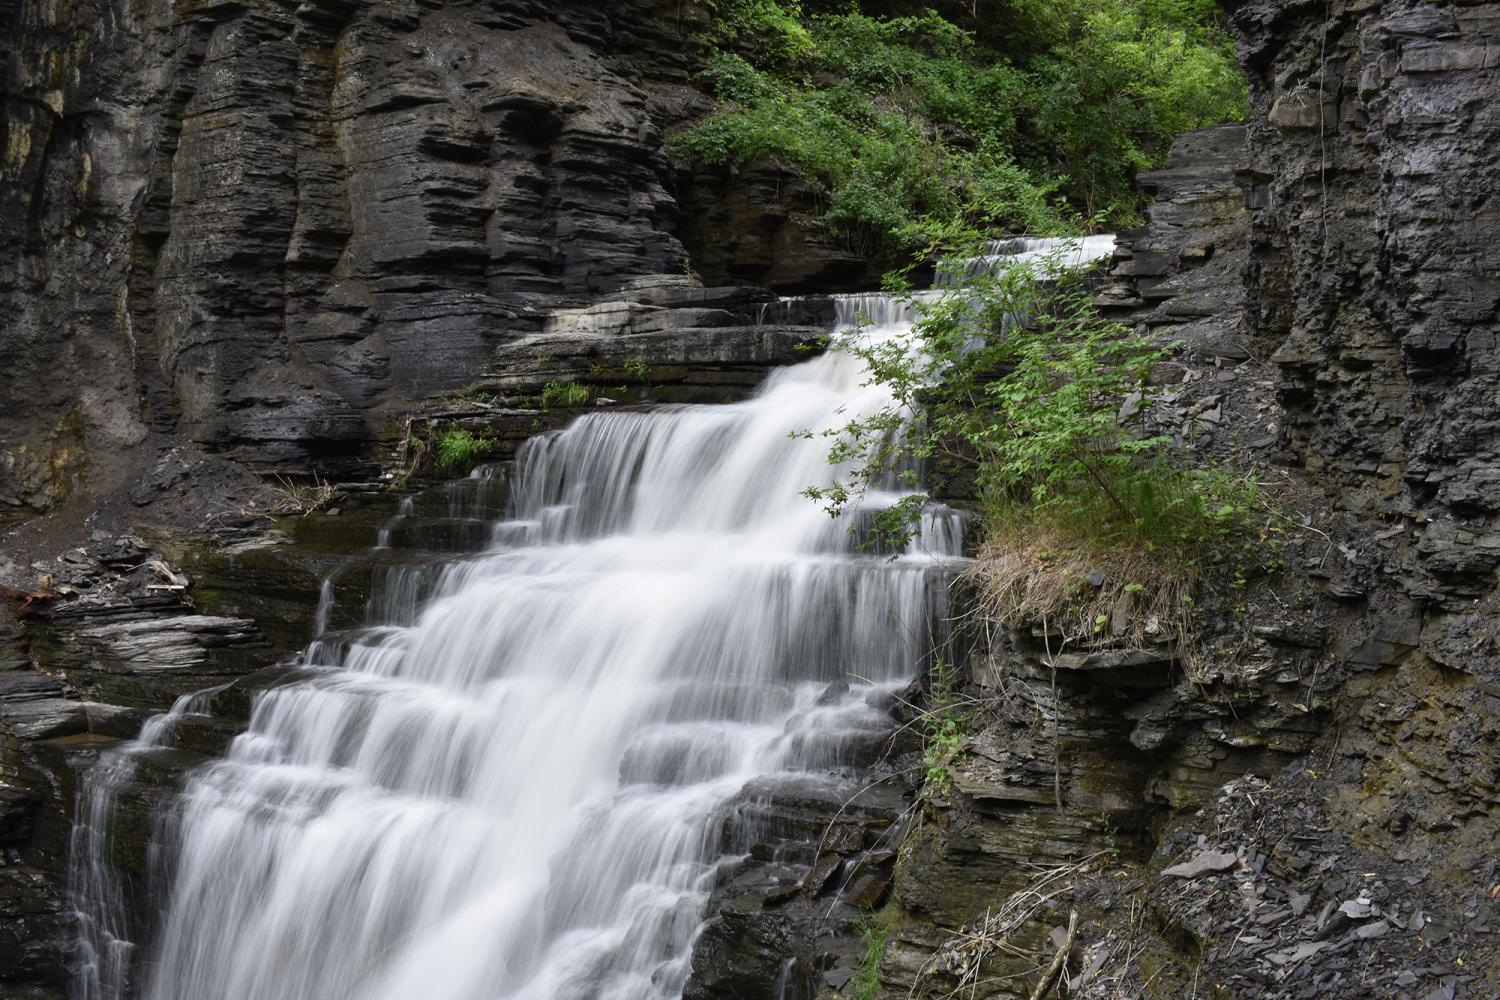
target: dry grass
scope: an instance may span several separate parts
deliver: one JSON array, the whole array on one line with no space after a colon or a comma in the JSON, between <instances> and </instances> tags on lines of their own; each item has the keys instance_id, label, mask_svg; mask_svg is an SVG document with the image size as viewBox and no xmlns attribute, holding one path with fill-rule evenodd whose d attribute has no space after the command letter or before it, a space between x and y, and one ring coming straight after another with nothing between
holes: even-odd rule
<instances>
[{"instance_id":1,"label":"dry grass","mask_svg":"<svg viewBox=\"0 0 1500 1000\"><path fill-rule=\"evenodd\" d=\"M1139 544L1097 538L1041 516L1031 520L1012 519L992 524L966 578L976 591L985 614L1016 627L1040 627L1059 650L1064 647L1173 645L1185 650L1190 644L1193 593L1201 576L1195 566L1165 561Z\"/></svg>"},{"instance_id":2,"label":"dry grass","mask_svg":"<svg viewBox=\"0 0 1500 1000\"><path fill-rule=\"evenodd\" d=\"M431 432L431 427L427 428L427 434L418 434L414 428L412 418L408 417L405 422L404 432L397 450L397 464L400 471L395 474L393 485L400 489L414 476L430 464L432 453L432 444L428 436Z\"/></svg>"},{"instance_id":3,"label":"dry grass","mask_svg":"<svg viewBox=\"0 0 1500 1000\"><path fill-rule=\"evenodd\" d=\"M329 504L335 495L335 487L314 474L311 482L297 482L282 476L274 476L272 482L266 484L266 493L260 500L261 508L259 512L274 516L300 515L305 516Z\"/></svg>"},{"instance_id":4,"label":"dry grass","mask_svg":"<svg viewBox=\"0 0 1500 1000\"><path fill-rule=\"evenodd\" d=\"M1003 955L1029 964L1028 970L1001 978L1024 979L1043 973L1053 956L1020 946L1012 940L1022 928L1037 918L1057 900L1071 896L1079 881L1105 862L1107 855L1100 852L1073 863L1049 867L1038 866L1030 883L1012 894L982 918L962 928L938 949L919 971L910 992L911 997L928 995L924 987L931 976L943 971L954 978L954 987L939 995L945 999L979 996L982 989L997 984L997 977L984 977L983 966L993 957Z\"/></svg>"},{"instance_id":5,"label":"dry grass","mask_svg":"<svg viewBox=\"0 0 1500 1000\"><path fill-rule=\"evenodd\" d=\"M328 505L336 495L335 486L314 474L311 482L299 482L284 476L277 475L262 483L234 491L220 503L220 507L209 519L221 524L236 518L253 517L306 516Z\"/></svg>"}]
</instances>

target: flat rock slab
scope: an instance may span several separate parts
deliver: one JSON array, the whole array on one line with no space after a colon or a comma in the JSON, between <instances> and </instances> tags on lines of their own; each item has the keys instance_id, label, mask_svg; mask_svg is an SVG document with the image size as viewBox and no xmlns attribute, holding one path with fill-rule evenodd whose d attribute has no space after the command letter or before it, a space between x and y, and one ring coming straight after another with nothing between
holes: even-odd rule
<instances>
[{"instance_id":1,"label":"flat rock slab","mask_svg":"<svg viewBox=\"0 0 1500 1000\"><path fill-rule=\"evenodd\" d=\"M1208 851L1200 854L1188 861L1167 868L1161 873L1163 877L1195 878L1204 875L1227 871L1236 867L1240 861L1237 854Z\"/></svg>"},{"instance_id":2,"label":"flat rock slab","mask_svg":"<svg viewBox=\"0 0 1500 1000\"><path fill-rule=\"evenodd\" d=\"M37 740L76 734L87 730L87 714L81 702L58 697L20 701L14 701L0 705L0 727L22 740Z\"/></svg>"}]
</instances>

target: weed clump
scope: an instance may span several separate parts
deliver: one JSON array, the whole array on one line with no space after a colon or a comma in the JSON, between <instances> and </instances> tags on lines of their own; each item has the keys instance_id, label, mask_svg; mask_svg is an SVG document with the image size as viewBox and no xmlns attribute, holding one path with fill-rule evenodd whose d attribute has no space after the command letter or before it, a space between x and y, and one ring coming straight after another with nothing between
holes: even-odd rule
<instances>
[{"instance_id":1,"label":"weed clump","mask_svg":"<svg viewBox=\"0 0 1500 1000\"><path fill-rule=\"evenodd\" d=\"M483 458L496 450L498 443L491 438L479 436L465 429L458 428L444 431L437 436L435 450L438 468L450 472L464 472L471 468Z\"/></svg>"},{"instance_id":2,"label":"weed clump","mask_svg":"<svg viewBox=\"0 0 1500 1000\"><path fill-rule=\"evenodd\" d=\"M579 407L587 404L591 398L590 391L584 386L575 382L563 382L554 380L545 383L541 396L541 406L546 409L562 407Z\"/></svg>"},{"instance_id":3,"label":"weed clump","mask_svg":"<svg viewBox=\"0 0 1500 1000\"><path fill-rule=\"evenodd\" d=\"M891 922L878 918L865 921L862 928L864 936L865 949L847 986L847 993L841 994L849 1000L872 1000L879 988L879 966L884 956L891 929Z\"/></svg>"},{"instance_id":4,"label":"weed clump","mask_svg":"<svg viewBox=\"0 0 1500 1000\"><path fill-rule=\"evenodd\" d=\"M957 688L958 678L956 669L946 661L936 660L933 665L930 676L931 684L929 709L921 718L924 741L923 759L925 786L928 793L943 796L951 795L953 790L950 766L961 754L964 741L970 733L970 720L963 710Z\"/></svg>"}]
</instances>

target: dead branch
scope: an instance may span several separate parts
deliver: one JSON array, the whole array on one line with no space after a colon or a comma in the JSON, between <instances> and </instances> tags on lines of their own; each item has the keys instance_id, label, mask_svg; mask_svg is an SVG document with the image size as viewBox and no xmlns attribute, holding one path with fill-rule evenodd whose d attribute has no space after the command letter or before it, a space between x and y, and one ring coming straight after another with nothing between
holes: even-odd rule
<instances>
[{"instance_id":1,"label":"dead branch","mask_svg":"<svg viewBox=\"0 0 1500 1000\"><path fill-rule=\"evenodd\" d=\"M1030 1000L1041 1000L1060 978L1075 940L1079 917L1077 911L1073 909L1070 913L1065 939L1058 949L1050 965L1038 982L1030 996Z\"/></svg>"}]
</instances>

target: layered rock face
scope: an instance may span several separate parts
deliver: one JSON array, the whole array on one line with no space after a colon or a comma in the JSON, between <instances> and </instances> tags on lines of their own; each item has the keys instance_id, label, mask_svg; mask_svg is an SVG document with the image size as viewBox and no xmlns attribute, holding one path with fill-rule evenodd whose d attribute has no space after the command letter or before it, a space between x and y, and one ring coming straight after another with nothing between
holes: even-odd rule
<instances>
[{"instance_id":1,"label":"layered rock face","mask_svg":"<svg viewBox=\"0 0 1500 1000\"><path fill-rule=\"evenodd\" d=\"M648 89L681 81L687 73L681 22L648 2L600 10L596 5L361 3L331 1L311 4L16 4L11 21L16 52L7 88L6 231L25 235L6 266L6 334L22 364L7 371L3 391L39 428L55 425L53 455L10 450L12 486L31 497L58 479L39 465L65 463L66 435L131 444L151 429L170 431L260 462L299 458L368 437L379 403L461 385L489 348L528 323L531 296L593 293L635 274L679 268L684 251L668 230L674 216L657 114L648 107ZM84 377L77 398L65 399L39 374L60 364Z\"/></svg>"},{"instance_id":2,"label":"layered rock face","mask_svg":"<svg viewBox=\"0 0 1500 1000\"><path fill-rule=\"evenodd\" d=\"M1500 432L1494 413L1500 373L1496 328L1500 291L1500 207L1495 190L1500 133L1494 98L1500 79L1500 7L1490 4L1260 2L1237 5L1232 14L1256 109L1250 126L1248 175L1253 219L1252 265L1247 277L1252 331L1283 372L1291 460L1346 484L1348 511L1413 521L1420 539L1404 588L1419 603L1489 591L1500 556L1493 520L1500 506ZM1439 658L1463 668L1466 657L1452 649Z\"/></svg>"},{"instance_id":3,"label":"layered rock face","mask_svg":"<svg viewBox=\"0 0 1500 1000\"><path fill-rule=\"evenodd\" d=\"M1364 718L1381 743L1363 773L1372 801L1352 808L1361 821L1396 828L1422 843L1446 842L1461 866L1472 846L1406 829L1409 819L1441 812L1493 824L1500 815L1500 793L1481 761L1500 718L1500 660L1495 643L1495 570L1500 564L1500 348L1500 205L1495 190L1500 144L1494 97L1500 85L1500 4L1357 3L1240 5L1232 12L1256 110L1250 126L1248 186L1253 238L1247 288L1250 329L1279 369L1286 416L1285 458L1332 489L1334 510L1361 535L1348 544L1336 594L1361 623L1334 643L1337 660L1383 678ZM1461 723L1430 728L1413 724L1415 705L1434 702L1438 712Z\"/></svg>"},{"instance_id":4,"label":"layered rock face","mask_svg":"<svg viewBox=\"0 0 1500 1000\"><path fill-rule=\"evenodd\" d=\"M748 275L796 285L845 259L804 253L775 184L742 191L716 174L699 179L670 157L666 133L708 105L687 83L702 16L693 5L637 0L611 5L514 1L179 3L119 0L107 4L14 2L5 5L4 142L0 228L16 240L0 260L0 322L7 360L0 384L10 417L0 435L0 498L37 509L49 506L155 433L180 437L264 466L324 464L390 432L385 419L421 397L467 384L496 345L538 328L546 308L582 302L640 275L684 270L677 187L691 194L690 239L715 273L729 273L728 237L705 219L729 220L762 245Z\"/></svg>"}]
</instances>

